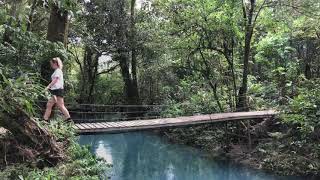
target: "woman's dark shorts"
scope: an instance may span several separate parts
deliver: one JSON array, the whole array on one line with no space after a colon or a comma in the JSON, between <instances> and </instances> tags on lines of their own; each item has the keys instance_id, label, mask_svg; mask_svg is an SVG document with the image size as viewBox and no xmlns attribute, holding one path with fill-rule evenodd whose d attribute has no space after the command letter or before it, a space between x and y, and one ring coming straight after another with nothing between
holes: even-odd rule
<instances>
[{"instance_id":1,"label":"woman's dark shorts","mask_svg":"<svg viewBox=\"0 0 320 180\"><path fill-rule=\"evenodd\" d=\"M53 95L60 97L64 97L64 89L57 89L55 90L50 90L50 93Z\"/></svg>"}]
</instances>

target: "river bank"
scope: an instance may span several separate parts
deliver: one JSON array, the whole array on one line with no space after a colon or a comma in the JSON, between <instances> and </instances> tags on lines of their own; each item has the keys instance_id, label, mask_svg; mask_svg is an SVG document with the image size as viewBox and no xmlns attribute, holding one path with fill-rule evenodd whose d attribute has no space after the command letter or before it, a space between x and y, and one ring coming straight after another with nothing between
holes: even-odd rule
<instances>
[{"instance_id":1,"label":"river bank","mask_svg":"<svg viewBox=\"0 0 320 180\"><path fill-rule=\"evenodd\" d=\"M319 178L320 166L320 161L319 157L320 149L320 143L312 138L300 137L298 133L292 130L283 130L278 132L270 131L267 137L259 138L253 137L251 149L250 149L245 135L241 135L239 136L227 134L221 126L209 125L202 125L202 126L156 131L160 134L167 137L171 142L188 145L194 147L205 150L213 157L218 159L225 158L229 159L234 162L251 168L258 169L282 175L291 175L308 177L317 179Z\"/></svg>"},{"instance_id":2,"label":"river bank","mask_svg":"<svg viewBox=\"0 0 320 180\"><path fill-rule=\"evenodd\" d=\"M22 149L10 133L10 132L3 128L0 128L0 144L4 144L0 148L1 155L0 158L0 179L8 180L19 179L24 180L39 179L43 180L60 179L94 180L100 179L110 169L111 165L106 164L104 160L98 158L93 154L90 151L88 147L81 146L77 143L77 139L75 131L71 125L66 123L60 119L56 119L47 124L39 123L52 133L59 144L64 144L64 159L56 165L46 166L39 166L42 159L36 156L32 159L29 157L32 153L32 149Z\"/></svg>"}]
</instances>

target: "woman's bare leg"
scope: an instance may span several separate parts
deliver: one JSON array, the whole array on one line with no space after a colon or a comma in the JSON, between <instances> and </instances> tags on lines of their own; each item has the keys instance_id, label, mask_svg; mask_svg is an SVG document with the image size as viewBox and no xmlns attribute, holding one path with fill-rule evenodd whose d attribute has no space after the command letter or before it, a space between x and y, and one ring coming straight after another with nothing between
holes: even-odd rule
<instances>
[{"instance_id":1,"label":"woman's bare leg","mask_svg":"<svg viewBox=\"0 0 320 180\"><path fill-rule=\"evenodd\" d=\"M68 119L70 118L70 116L69 112L66 108L64 104L64 100L63 97L57 97L57 105L60 110L64 115L65 118Z\"/></svg>"},{"instance_id":2,"label":"woman's bare leg","mask_svg":"<svg viewBox=\"0 0 320 180\"><path fill-rule=\"evenodd\" d=\"M46 110L43 118L47 121L49 118L51 114L52 110L53 107L56 102L56 98L57 97L53 96L48 100L46 107Z\"/></svg>"}]
</instances>

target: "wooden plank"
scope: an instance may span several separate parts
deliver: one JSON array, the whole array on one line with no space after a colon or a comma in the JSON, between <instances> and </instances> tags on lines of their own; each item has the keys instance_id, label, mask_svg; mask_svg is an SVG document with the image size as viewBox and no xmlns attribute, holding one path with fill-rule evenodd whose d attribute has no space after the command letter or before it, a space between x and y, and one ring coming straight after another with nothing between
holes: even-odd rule
<instances>
[{"instance_id":1,"label":"wooden plank","mask_svg":"<svg viewBox=\"0 0 320 180\"><path fill-rule=\"evenodd\" d=\"M132 127L138 127L144 124L146 122L142 122L145 120L136 120L138 121L135 121L132 123Z\"/></svg>"},{"instance_id":2,"label":"wooden plank","mask_svg":"<svg viewBox=\"0 0 320 180\"><path fill-rule=\"evenodd\" d=\"M93 125L96 123L86 123L86 125L87 125L91 128L96 129L96 126Z\"/></svg>"},{"instance_id":3,"label":"wooden plank","mask_svg":"<svg viewBox=\"0 0 320 180\"><path fill-rule=\"evenodd\" d=\"M141 120L125 121L117 122L95 123L82 123L76 125L79 133L102 132L112 132L110 133L121 132L138 130L151 129L165 127L172 127L189 125L209 123L219 122L226 121L245 120L250 119L260 119L269 117L273 116L277 114L276 112L271 110L272 111L264 111L246 112L226 113L222 113L206 115L186 116L187 117L167 118L159 119Z\"/></svg>"},{"instance_id":4,"label":"wooden plank","mask_svg":"<svg viewBox=\"0 0 320 180\"><path fill-rule=\"evenodd\" d=\"M86 123L81 123L81 126L85 128L83 129L90 129L91 127L90 128L87 124L86 126Z\"/></svg>"},{"instance_id":5,"label":"wooden plank","mask_svg":"<svg viewBox=\"0 0 320 180\"><path fill-rule=\"evenodd\" d=\"M113 126L108 123L110 122L104 122L106 123L101 123L108 128L112 127Z\"/></svg>"},{"instance_id":6,"label":"wooden plank","mask_svg":"<svg viewBox=\"0 0 320 180\"><path fill-rule=\"evenodd\" d=\"M91 125L98 129L101 129L101 127L102 126L98 125L98 123L93 123L89 124Z\"/></svg>"},{"instance_id":7,"label":"wooden plank","mask_svg":"<svg viewBox=\"0 0 320 180\"><path fill-rule=\"evenodd\" d=\"M76 124L72 127L76 130L81 129L76 125L78 124Z\"/></svg>"},{"instance_id":8,"label":"wooden plank","mask_svg":"<svg viewBox=\"0 0 320 180\"><path fill-rule=\"evenodd\" d=\"M77 130L80 129L85 129L80 125L82 124L75 124L74 128Z\"/></svg>"},{"instance_id":9,"label":"wooden plank","mask_svg":"<svg viewBox=\"0 0 320 180\"><path fill-rule=\"evenodd\" d=\"M122 125L117 122L110 122L109 124L113 127L121 127Z\"/></svg>"},{"instance_id":10,"label":"wooden plank","mask_svg":"<svg viewBox=\"0 0 320 180\"><path fill-rule=\"evenodd\" d=\"M104 127L101 123L97 123L95 124L99 129L103 129Z\"/></svg>"},{"instance_id":11,"label":"wooden plank","mask_svg":"<svg viewBox=\"0 0 320 180\"><path fill-rule=\"evenodd\" d=\"M128 124L132 121L120 121L115 123L118 125L120 126L118 127L124 127L131 126Z\"/></svg>"},{"instance_id":12,"label":"wooden plank","mask_svg":"<svg viewBox=\"0 0 320 180\"><path fill-rule=\"evenodd\" d=\"M89 126L91 130L92 129L96 129L96 127L92 124L94 123L86 123L85 125Z\"/></svg>"},{"instance_id":13,"label":"wooden plank","mask_svg":"<svg viewBox=\"0 0 320 180\"><path fill-rule=\"evenodd\" d=\"M107 128L104 124L99 122L100 123L96 123L100 129L105 128Z\"/></svg>"},{"instance_id":14,"label":"wooden plank","mask_svg":"<svg viewBox=\"0 0 320 180\"><path fill-rule=\"evenodd\" d=\"M137 125L137 121L139 120L134 120L136 121L127 121L126 124L128 126L133 126Z\"/></svg>"}]
</instances>

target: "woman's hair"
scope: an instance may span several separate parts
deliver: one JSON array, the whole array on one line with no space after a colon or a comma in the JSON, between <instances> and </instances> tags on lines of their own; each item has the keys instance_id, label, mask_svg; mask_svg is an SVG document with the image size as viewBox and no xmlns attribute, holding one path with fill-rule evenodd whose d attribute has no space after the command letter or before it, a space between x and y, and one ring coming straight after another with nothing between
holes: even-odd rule
<instances>
[{"instance_id":1,"label":"woman's hair","mask_svg":"<svg viewBox=\"0 0 320 180\"><path fill-rule=\"evenodd\" d=\"M58 68L62 69L63 68L63 64L60 58L58 57L54 57L56 58L52 58L51 62L52 60L52 62L57 64Z\"/></svg>"}]
</instances>

